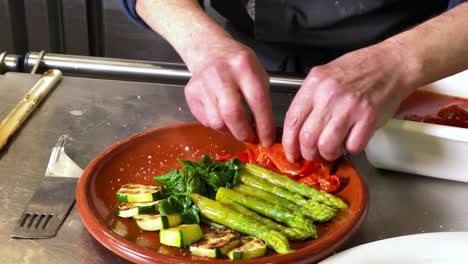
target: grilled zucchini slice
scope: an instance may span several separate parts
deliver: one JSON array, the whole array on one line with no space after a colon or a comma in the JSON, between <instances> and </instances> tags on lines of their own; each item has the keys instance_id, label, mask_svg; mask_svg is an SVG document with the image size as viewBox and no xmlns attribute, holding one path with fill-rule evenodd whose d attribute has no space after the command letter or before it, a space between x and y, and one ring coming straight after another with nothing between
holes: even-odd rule
<instances>
[{"instance_id":1,"label":"grilled zucchini slice","mask_svg":"<svg viewBox=\"0 0 468 264\"><path fill-rule=\"evenodd\" d=\"M181 248L182 247L186 247L195 242L203 238L203 232L201 228L198 224L183 224L185 225L180 225L176 227L165 229L160 230L160 243L165 245L177 247Z\"/></svg>"},{"instance_id":2,"label":"grilled zucchini slice","mask_svg":"<svg viewBox=\"0 0 468 264\"><path fill-rule=\"evenodd\" d=\"M160 199L161 193L161 187L152 185L132 184L124 184L119 190L116 194L117 201L124 203L147 202L155 201Z\"/></svg>"},{"instance_id":3,"label":"grilled zucchini slice","mask_svg":"<svg viewBox=\"0 0 468 264\"><path fill-rule=\"evenodd\" d=\"M176 214L172 214L174 215L139 215L132 217L135 219L136 223L140 229L147 231L155 231L180 225L182 223L182 219L180 215Z\"/></svg>"},{"instance_id":4,"label":"grilled zucchini slice","mask_svg":"<svg viewBox=\"0 0 468 264\"><path fill-rule=\"evenodd\" d=\"M260 257L264 256L267 252L267 245L261 240L257 238L250 236L242 237L240 241L240 247L235 248L229 251L226 255L232 260L240 260L251 259Z\"/></svg>"},{"instance_id":5,"label":"grilled zucchini slice","mask_svg":"<svg viewBox=\"0 0 468 264\"><path fill-rule=\"evenodd\" d=\"M202 240L190 245L190 252L195 255L211 258L216 258L226 254L230 250L240 245L240 234L232 230L228 229L219 229L212 232L205 234Z\"/></svg>"},{"instance_id":6,"label":"grilled zucchini slice","mask_svg":"<svg viewBox=\"0 0 468 264\"><path fill-rule=\"evenodd\" d=\"M117 207L117 211L116 212L117 216L124 218L127 218L143 214L150 214L154 213L158 211L158 204L160 203L160 199L159 201L132 203L122 203Z\"/></svg>"}]
</instances>

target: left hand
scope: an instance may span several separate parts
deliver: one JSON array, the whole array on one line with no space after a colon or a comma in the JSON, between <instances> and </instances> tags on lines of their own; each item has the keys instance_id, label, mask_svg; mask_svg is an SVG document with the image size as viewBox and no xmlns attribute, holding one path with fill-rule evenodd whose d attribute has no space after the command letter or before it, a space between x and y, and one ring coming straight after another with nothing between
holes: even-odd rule
<instances>
[{"instance_id":1,"label":"left hand","mask_svg":"<svg viewBox=\"0 0 468 264\"><path fill-rule=\"evenodd\" d=\"M405 75L407 71L405 62L398 50L384 44L380 44L349 53L325 65L314 67L309 73L291 104L285 119L282 142L289 161L294 161L301 156L307 160L313 160L320 156L328 160L335 160L342 154L344 149L351 153L357 153L363 150L376 129L384 125L395 113L401 102L405 98L413 91Z\"/></svg>"}]
</instances>

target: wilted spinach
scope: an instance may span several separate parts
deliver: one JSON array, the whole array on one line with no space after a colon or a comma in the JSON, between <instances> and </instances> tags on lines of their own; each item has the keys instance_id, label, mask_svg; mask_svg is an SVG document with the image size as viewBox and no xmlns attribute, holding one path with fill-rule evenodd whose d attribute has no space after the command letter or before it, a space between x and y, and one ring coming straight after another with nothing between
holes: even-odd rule
<instances>
[{"instance_id":1,"label":"wilted spinach","mask_svg":"<svg viewBox=\"0 0 468 264\"><path fill-rule=\"evenodd\" d=\"M159 176L155 176L154 180L166 186L166 190L164 195L166 198L159 206L159 211L163 214L173 214L178 213L182 215L184 223L200 223L200 217L198 211L188 196L190 193L197 193L211 198L215 197L218 188L223 187L230 188L237 184L239 171L242 167L242 163L239 159L235 158L225 162L217 162L205 154L199 162L179 159L178 161L185 167L180 170L174 169L167 173Z\"/></svg>"}]
</instances>

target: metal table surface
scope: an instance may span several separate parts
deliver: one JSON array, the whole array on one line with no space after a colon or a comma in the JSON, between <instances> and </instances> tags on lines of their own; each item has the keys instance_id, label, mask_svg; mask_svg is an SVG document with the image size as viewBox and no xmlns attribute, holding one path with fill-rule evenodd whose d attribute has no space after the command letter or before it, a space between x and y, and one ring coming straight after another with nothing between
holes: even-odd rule
<instances>
[{"instance_id":1,"label":"metal table surface","mask_svg":"<svg viewBox=\"0 0 468 264\"><path fill-rule=\"evenodd\" d=\"M60 135L67 134L75 139L66 148L67 153L83 168L99 153L118 140L147 129L193 120L184 99L182 88L177 86L143 83L64 77L60 84L39 107L10 141L7 149L0 152L0 242L0 261L4 263L127 263L127 261L114 254L98 243L86 230L80 220L76 208L73 209L55 238L40 240L10 240L10 233L26 204L39 184L45 171L51 150ZM468 199L468 184L396 172L377 170L369 164L364 154L351 157L368 184L370 195L370 206L367 218L356 235L345 247L346 248L381 239L403 235L428 232L453 231L468 231L468 208L465 204ZM4 117L40 77L19 73L8 73L0 76L0 118ZM292 95L283 94L273 94L274 113L277 125L281 125Z\"/></svg>"}]
</instances>

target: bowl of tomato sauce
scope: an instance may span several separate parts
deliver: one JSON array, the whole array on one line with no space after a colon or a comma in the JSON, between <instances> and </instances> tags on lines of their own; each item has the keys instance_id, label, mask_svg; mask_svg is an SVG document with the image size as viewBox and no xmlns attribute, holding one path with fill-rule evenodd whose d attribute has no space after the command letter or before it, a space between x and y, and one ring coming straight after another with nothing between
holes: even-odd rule
<instances>
[{"instance_id":1,"label":"bowl of tomato sauce","mask_svg":"<svg viewBox=\"0 0 468 264\"><path fill-rule=\"evenodd\" d=\"M378 168L393 170L464 182L468 182L466 159L468 155L468 70L420 88L407 98L401 105L394 118L388 122L385 126L377 131L371 139L365 151L369 162Z\"/></svg>"}]
</instances>

